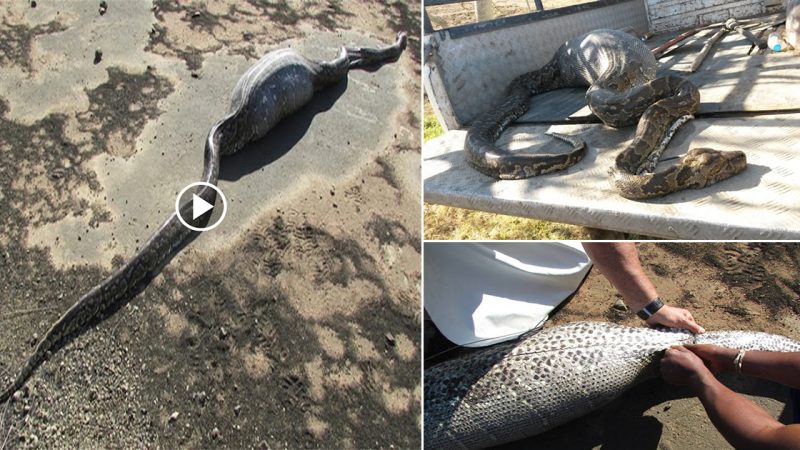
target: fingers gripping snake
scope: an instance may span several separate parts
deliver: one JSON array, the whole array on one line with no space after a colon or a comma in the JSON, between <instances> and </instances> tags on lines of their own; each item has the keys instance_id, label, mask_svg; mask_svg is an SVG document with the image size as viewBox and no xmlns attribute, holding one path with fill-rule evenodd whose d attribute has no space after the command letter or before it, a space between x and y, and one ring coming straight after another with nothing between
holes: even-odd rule
<instances>
[{"instance_id":1,"label":"fingers gripping snake","mask_svg":"<svg viewBox=\"0 0 800 450\"><path fill-rule=\"evenodd\" d=\"M800 342L786 337L759 332L739 331L714 331L694 336L684 330L669 329L633 328L605 322L575 322L524 335L515 341L497 344L424 369L424 448L447 449L485 448L539 434L603 407L635 385L658 376L658 365L664 350L674 345L693 344L711 344L746 350L800 352ZM570 448L565 442L560 448Z\"/></svg>"},{"instance_id":2,"label":"fingers gripping snake","mask_svg":"<svg viewBox=\"0 0 800 450\"><path fill-rule=\"evenodd\" d=\"M742 151L725 152L704 148L692 149L673 166L660 172L653 173L662 153L678 126L690 118L699 106L699 91L689 80L675 76L656 77L657 62L645 44L628 33L615 30L596 30L568 41L559 48L553 58L544 67L519 76L510 83L505 99L500 105L480 115L469 127L465 142L467 161L480 172L499 179L520 179L564 170L582 160L586 146L582 140L553 133L549 134L572 145L572 150L563 154L511 152L499 148L494 143L507 127L526 112L532 95L560 88L589 86L586 97L589 108L608 126L623 127L638 124L633 140L617 157L611 172L614 187L624 197L632 199L652 198L689 188L701 188L728 178L744 170L747 159Z\"/></svg>"},{"instance_id":3,"label":"fingers gripping snake","mask_svg":"<svg viewBox=\"0 0 800 450\"><path fill-rule=\"evenodd\" d=\"M398 33L395 44L382 48L341 48L336 58L330 61L312 61L291 49L273 51L264 56L241 77L233 91L230 112L212 127L205 142L204 166L201 180L216 185L219 176L220 156L232 154L240 150L249 142L262 137L283 119L310 101L316 91L345 79L350 69L375 70L385 63L396 61L406 47L407 37L405 33ZM20 388L49 355L104 314L121 306L141 292L179 250L199 233L181 225L177 213L173 213L158 230L130 260L82 297L54 323L38 344L11 385L0 393L0 404L4 403ZM208 186L202 186L194 193L213 206L217 193ZM210 219L210 214L205 214L188 222L195 227L204 227ZM187 201L180 206L181 217L191 218L192 202Z\"/></svg>"}]
</instances>

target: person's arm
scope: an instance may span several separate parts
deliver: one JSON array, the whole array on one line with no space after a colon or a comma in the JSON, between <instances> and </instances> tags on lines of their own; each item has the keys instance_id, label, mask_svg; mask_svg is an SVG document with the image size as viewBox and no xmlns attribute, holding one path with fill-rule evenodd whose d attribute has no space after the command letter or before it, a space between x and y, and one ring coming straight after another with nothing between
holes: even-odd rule
<instances>
[{"instance_id":1,"label":"person's arm","mask_svg":"<svg viewBox=\"0 0 800 450\"><path fill-rule=\"evenodd\" d=\"M639 311L658 296L657 290L645 273L640 262L638 252L634 243L587 243L582 245L595 266L608 280L615 287L631 310L635 312ZM651 326L660 325L679 328L684 328L694 333L702 333L706 330L697 324L689 311L683 309L665 305L649 318L646 322Z\"/></svg>"},{"instance_id":2,"label":"person's arm","mask_svg":"<svg viewBox=\"0 0 800 450\"><path fill-rule=\"evenodd\" d=\"M762 378L800 390L800 352L779 352L757 351L746 351L741 366L741 374ZM723 371L735 371L734 361L739 349L729 348L706 344L685 345L685 347L697 355L714 374Z\"/></svg>"},{"instance_id":3,"label":"person's arm","mask_svg":"<svg viewBox=\"0 0 800 450\"><path fill-rule=\"evenodd\" d=\"M679 385L688 385L703 405L711 421L727 441L737 449L759 449L763 448L786 449L800 449L800 425L784 425L771 416L766 411L747 399L735 393L718 381L698 356L685 347L677 346L667 350L661 361L661 374L668 383Z\"/></svg>"}]
</instances>

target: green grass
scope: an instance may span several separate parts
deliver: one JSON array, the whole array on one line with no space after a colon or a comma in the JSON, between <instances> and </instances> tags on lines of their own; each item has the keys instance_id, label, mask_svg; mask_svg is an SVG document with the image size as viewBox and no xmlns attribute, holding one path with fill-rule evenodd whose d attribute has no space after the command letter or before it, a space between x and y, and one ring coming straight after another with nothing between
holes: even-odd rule
<instances>
[{"instance_id":1,"label":"green grass","mask_svg":"<svg viewBox=\"0 0 800 450\"><path fill-rule=\"evenodd\" d=\"M424 204L424 239L429 240L570 240L583 240L591 238L585 228L577 226L545 221L483 212L438 205Z\"/></svg>"},{"instance_id":2,"label":"green grass","mask_svg":"<svg viewBox=\"0 0 800 450\"><path fill-rule=\"evenodd\" d=\"M424 118L424 142L428 141L443 134L444 130L433 113L428 114L427 111Z\"/></svg>"}]
</instances>

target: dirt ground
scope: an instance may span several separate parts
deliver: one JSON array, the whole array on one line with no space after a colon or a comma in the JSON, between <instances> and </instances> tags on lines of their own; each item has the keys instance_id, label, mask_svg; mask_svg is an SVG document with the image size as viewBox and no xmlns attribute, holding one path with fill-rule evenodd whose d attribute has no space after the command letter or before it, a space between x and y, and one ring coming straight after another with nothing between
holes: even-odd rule
<instances>
[{"instance_id":1,"label":"dirt ground","mask_svg":"<svg viewBox=\"0 0 800 450\"><path fill-rule=\"evenodd\" d=\"M359 73L337 88L333 103L304 113L292 132L272 132L266 142L287 142L279 155L265 159L246 147L230 166L248 167L248 172L223 175L223 188L232 190L230 226L201 235L176 257L143 293L106 320L72 340L39 368L16 398L0 406L0 448L153 448L418 447L420 438L419 321L420 276L419 155L420 4L412 1L324 1L114 2L100 15L99 1L63 2L43 0L0 6L0 211L0 386L6 386L52 323L81 296L128 258L172 210L175 192L200 175L203 141L209 125L222 116L237 76L265 52L285 45L326 50L344 44L391 42L398 31L408 31L410 45L399 61L373 74ZM262 180L282 180L272 192L264 192ZM351 150L338 154L340 141Z\"/></svg>"},{"instance_id":2,"label":"dirt ground","mask_svg":"<svg viewBox=\"0 0 800 450\"><path fill-rule=\"evenodd\" d=\"M762 331L800 339L800 244L680 243L643 243L638 247L645 271L655 284L661 297L668 303L689 309L700 324L708 330L741 330ZM673 387L657 378L635 387L605 408L528 440L507 445L503 448L539 448L714 449L730 447L710 422L700 402L685 389ZM632 326L641 326L641 321L630 311L621 311L614 306L620 299L616 291L598 271L593 269L575 295L545 326L550 327L581 320L607 321ZM744 377L725 376L721 379L735 391L743 393L785 423L791 416L790 407L786 406L789 389L770 382Z\"/></svg>"}]
</instances>

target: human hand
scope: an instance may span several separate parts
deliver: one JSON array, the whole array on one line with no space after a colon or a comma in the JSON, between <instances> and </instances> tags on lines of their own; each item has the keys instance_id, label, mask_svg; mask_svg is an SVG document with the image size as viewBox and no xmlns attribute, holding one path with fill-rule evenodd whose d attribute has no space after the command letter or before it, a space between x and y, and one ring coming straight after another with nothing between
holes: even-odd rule
<instances>
[{"instance_id":1,"label":"human hand","mask_svg":"<svg viewBox=\"0 0 800 450\"><path fill-rule=\"evenodd\" d=\"M660 363L660 372L665 381L674 385L688 385L702 381L704 376L712 376L708 368L704 365L703 360L691 351L683 346L677 346L667 349Z\"/></svg>"},{"instance_id":2,"label":"human hand","mask_svg":"<svg viewBox=\"0 0 800 450\"><path fill-rule=\"evenodd\" d=\"M733 362L739 350L736 349L707 344L689 344L684 347L691 351L701 359L714 375L722 371L730 370L734 369Z\"/></svg>"},{"instance_id":3,"label":"human hand","mask_svg":"<svg viewBox=\"0 0 800 450\"><path fill-rule=\"evenodd\" d=\"M685 309L665 305L645 321L650 326L662 325L663 326L677 328L684 328L695 334L700 334L705 332L704 328L697 324L689 311Z\"/></svg>"}]
</instances>

